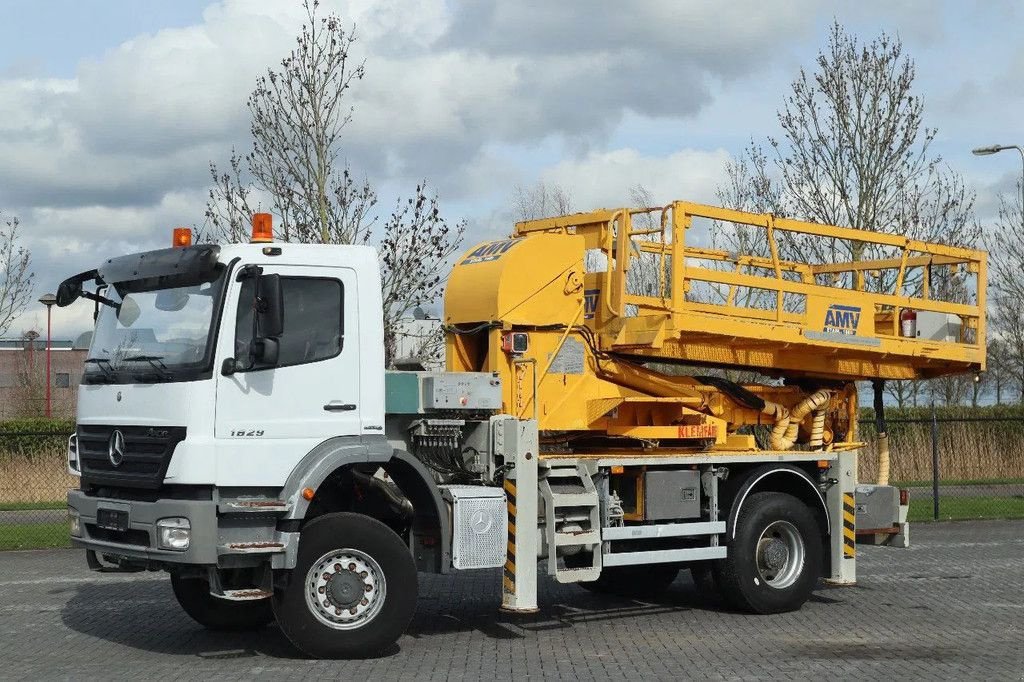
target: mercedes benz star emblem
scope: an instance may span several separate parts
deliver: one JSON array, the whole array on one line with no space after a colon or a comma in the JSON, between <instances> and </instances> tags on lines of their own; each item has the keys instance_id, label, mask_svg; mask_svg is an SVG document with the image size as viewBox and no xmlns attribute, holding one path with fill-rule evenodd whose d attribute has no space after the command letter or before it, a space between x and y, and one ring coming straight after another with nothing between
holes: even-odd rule
<instances>
[{"instance_id":1,"label":"mercedes benz star emblem","mask_svg":"<svg viewBox=\"0 0 1024 682\"><path fill-rule=\"evenodd\" d=\"M109 440L108 449L108 456L111 463L114 467L120 466L123 461L125 453L125 442L123 433L119 430L114 430Z\"/></svg>"},{"instance_id":2,"label":"mercedes benz star emblem","mask_svg":"<svg viewBox=\"0 0 1024 682\"><path fill-rule=\"evenodd\" d=\"M477 510L471 515L470 524L473 530L476 534L481 535L488 532L493 525L493 521L490 515L483 510Z\"/></svg>"}]
</instances>

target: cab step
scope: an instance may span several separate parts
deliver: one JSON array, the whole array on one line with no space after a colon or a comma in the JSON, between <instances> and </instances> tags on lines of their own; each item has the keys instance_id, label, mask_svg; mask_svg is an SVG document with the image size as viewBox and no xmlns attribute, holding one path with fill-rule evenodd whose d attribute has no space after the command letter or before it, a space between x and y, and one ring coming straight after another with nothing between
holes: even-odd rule
<instances>
[{"instance_id":1,"label":"cab step","mask_svg":"<svg viewBox=\"0 0 1024 682\"><path fill-rule=\"evenodd\" d=\"M211 593L213 596L230 601L252 601L266 599L273 596L273 591L257 588L249 588L245 589L240 589L224 590L221 594Z\"/></svg>"}]
</instances>

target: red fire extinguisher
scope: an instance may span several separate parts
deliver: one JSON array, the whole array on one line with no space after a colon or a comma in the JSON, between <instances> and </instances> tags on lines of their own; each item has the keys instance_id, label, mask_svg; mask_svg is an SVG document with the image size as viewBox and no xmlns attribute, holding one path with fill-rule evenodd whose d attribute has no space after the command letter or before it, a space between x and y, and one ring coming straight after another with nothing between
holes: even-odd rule
<instances>
[{"instance_id":1,"label":"red fire extinguisher","mask_svg":"<svg viewBox=\"0 0 1024 682\"><path fill-rule=\"evenodd\" d=\"M901 335L904 337L917 338L917 314L915 310L909 309L903 309L900 314Z\"/></svg>"}]
</instances>

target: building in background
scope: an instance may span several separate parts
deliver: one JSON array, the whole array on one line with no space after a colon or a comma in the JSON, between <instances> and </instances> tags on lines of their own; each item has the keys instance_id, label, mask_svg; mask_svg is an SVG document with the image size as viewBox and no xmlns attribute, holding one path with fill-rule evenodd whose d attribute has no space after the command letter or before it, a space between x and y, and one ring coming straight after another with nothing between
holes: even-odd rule
<instances>
[{"instance_id":1,"label":"building in background","mask_svg":"<svg viewBox=\"0 0 1024 682\"><path fill-rule=\"evenodd\" d=\"M52 339L51 344L51 368L50 377L46 377L46 339L33 332L28 332L20 338L0 339L0 420L24 417L43 417L46 411L46 382L50 382L52 416L56 418L72 418L75 413L78 387L87 355L91 333L85 333L74 340Z\"/></svg>"}]
</instances>

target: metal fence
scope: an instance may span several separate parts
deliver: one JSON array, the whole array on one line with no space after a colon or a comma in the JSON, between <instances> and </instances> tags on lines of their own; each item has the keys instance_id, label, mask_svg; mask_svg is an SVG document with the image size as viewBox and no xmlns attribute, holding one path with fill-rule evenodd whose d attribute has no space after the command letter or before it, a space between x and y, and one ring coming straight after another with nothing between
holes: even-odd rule
<instances>
[{"instance_id":1,"label":"metal fence","mask_svg":"<svg viewBox=\"0 0 1024 682\"><path fill-rule=\"evenodd\" d=\"M1024 419L1019 416L968 416L942 417L933 407L929 415L923 417L886 419L891 457L890 481L910 490L911 520L986 518L1024 518ZM874 420L862 420L860 424L860 440L868 442L859 459L858 477L861 482L874 482L877 477L877 446Z\"/></svg>"},{"instance_id":2,"label":"metal fence","mask_svg":"<svg viewBox=\"0 0 1024 682\"><path fill-rule=\"evenodd\" d=\"M891 481L911 490L911 520L982 518L1024 518L1024 417L984 417L942 418L933 412L931 418L904 418L887 420L891 455ZM68 545L65 503L67 490L77 486L79 480L66 471L67 432L0 432L0 550ZM868 443L859 459L859 481L872 483L878 474L873 421L861 421L860 438Z\"/></svg>"},{"instance_id":3,"label":"metal fence","mask_svg":"<svg viewBox=\"0 0 1024 682\"><path fill-rule=\"evenodd\" d=\"M67 490L77 486L79 480L67 471L66 456L69 432L37 432L0 432L0 549L20 549L68 545L68 532L65 502Z\"/></svg>"}]
</instances>

